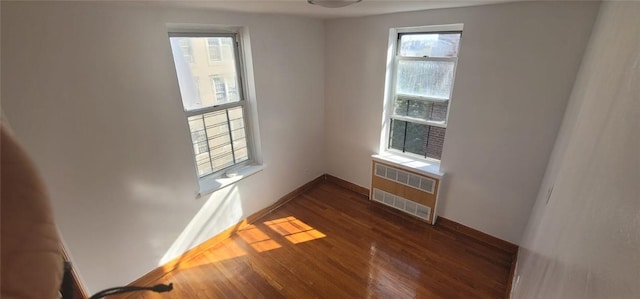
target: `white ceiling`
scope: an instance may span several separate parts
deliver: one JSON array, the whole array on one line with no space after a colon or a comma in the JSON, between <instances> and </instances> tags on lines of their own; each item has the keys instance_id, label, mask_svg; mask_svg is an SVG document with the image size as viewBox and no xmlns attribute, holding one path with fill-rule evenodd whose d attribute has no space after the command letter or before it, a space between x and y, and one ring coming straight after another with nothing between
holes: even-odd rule
<instances>
[{"instance_id":1,"label":"white ceiling","mask_svg":"<svg viewBox=\"0 0 640 299\"><path fill-rule=\"evenodd\" d=\"M390 13L454 7L482 5L500 3L523 1L521 0L448 0L444 1L430 0L365 0L350 6L339 8L326 8L314 5L308 4L306 0L228 0L224 1L216 0L192 1L179 1L148 1L144 3L151 5L156 4L165 6L199 8L202 9L213 9L231 11L257 13L280 14L322 18L355 17Z\"/></svg>"}]
</instances>

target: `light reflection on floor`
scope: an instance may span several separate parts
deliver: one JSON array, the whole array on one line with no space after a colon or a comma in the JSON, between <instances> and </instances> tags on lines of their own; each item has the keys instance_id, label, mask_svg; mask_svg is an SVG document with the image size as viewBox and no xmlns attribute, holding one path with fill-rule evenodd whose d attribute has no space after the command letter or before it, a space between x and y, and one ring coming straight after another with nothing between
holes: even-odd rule
<instances>
[{"instance_id":1,"label":"light reflection on floor","mask_svg":"<svg viewBox=\"0 0 640 299\"><path fill-rule=\"evenodd\" d=\"M375 243L371 243L369 250L369 270L367 282L368 284L366 298L378 298L388 290L400 291L404 293L403 297L410 298L415 298L416 294L415 285L405 282L415 281L420 278L421 272L417 268L410 264L396 258L392 255L386 253L383 248L379 248ZM406 274L398 277L397 273L404 273ZM383 295L382 297L388 297Z\"/></svg>"}]
</instances>

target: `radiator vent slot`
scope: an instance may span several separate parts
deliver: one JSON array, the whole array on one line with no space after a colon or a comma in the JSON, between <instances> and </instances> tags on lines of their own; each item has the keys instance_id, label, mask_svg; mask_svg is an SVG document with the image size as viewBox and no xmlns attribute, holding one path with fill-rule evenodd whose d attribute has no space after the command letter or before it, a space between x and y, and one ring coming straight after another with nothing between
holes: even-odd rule
<instances>
[{"instance_id":1,"label":"radiator vent slot","mask_svg":"<svg viewBox=\"0 0 640 299\"><path fill-rule=\"evenodd\" d=\"M423 191L434 194L435 184L435 180L430 178L418 175L398 169L390 167L377 163L375 163L375 175L386 179L395 182Z\"/></svg>"},{"instance_id":2,"label":"radiator vent slot","mask_svg":"<svg viewBox=\"0 0 640 299\"><path fill-rule=\"evenodd\" d=\"M373 191L373 200L391 207L421 218L427 221L430 221L431 208L396 195L374 188Z\"/></svg>"}]
</instances>

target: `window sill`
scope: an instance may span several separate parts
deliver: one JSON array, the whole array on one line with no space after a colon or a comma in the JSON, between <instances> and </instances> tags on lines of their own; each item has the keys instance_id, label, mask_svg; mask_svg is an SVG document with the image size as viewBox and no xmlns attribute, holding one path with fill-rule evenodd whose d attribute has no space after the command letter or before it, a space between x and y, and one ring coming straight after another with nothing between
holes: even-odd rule
<instances>
[{"instance_id":1,"label":"window sill","mask_svg":"<svg viewBox=\"0 0 640 299\"><path fill-rule=\"evenodd\" d=\"M239 168L229 170L223 174L219 176L210 177L204 178L199 181L199 191L197 195L197 198L204 196L226 187L237 182L258 172L264 170L264 165L260 164L252 164Z\"/></svg>"},{"instance_id":2,"label":"window sill","mask_svg":"<svg viewBox=\"0 0 640 299\"><path fill-rule=\"evenodd\" d=\"M415 172L422 173L428 176L433 177L440 179L446 174L440 171L440 161L434 160L420 160L387 152L384 152L380 154L372 155L373 160L378 161L384 163L389 163L406 170Z\"/></svg>"}]
</instances>

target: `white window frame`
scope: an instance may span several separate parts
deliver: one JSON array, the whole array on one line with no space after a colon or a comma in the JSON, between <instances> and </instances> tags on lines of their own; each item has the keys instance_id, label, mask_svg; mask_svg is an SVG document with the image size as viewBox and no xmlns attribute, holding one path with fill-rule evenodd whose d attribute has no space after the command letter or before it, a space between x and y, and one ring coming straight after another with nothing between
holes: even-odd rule
<instances>
[{"instance_id":1,"label":"white window frame","mask_svg":"<svg viewBox=\"0 0 640 299\"><path fill-rule=\"evenodd\" d=\"M243 111L243 116L248 159L212 173L200 176L198 172L195 150L191 145L194 173L199 183L198 197L209 193L234 183L243 178L263 170L261 158L257 133L257 114L252 107L255 100L255 89L253 85L253 74L249 49L244 49L242 44L249 42L245 35L246 28L236 27L224 27L220 30L216 29L198 28L191 30L187 27L183 28L183 24L177 24L175 29L169 31L169 37L233 37L233 50L236 60L237 89L239 101L191 110L183 110L186 123L190 117L237 107L241 107ZM193 141L189 132L189 140L193 146ZM207 43L207 56L209 56Z\"/></svg>"},{"instance_id":2,"label":"white window frame","mask_svg":"<svg viewBox=\"0 0 640 299\"><path fill-rule=\"evenodd\" d=\"M439 163L440 160L423 156L408 152L404 152L390 147L390 132L392 119L438 127L445 128L447 127L455 81L458 62L458 56L453 58L437 57L401 57L398 55L400 46L399 42L401 35L405 34L459 32L463 32L463 24L448 24L446 25L438 25L411 27L395 28L390 29L388 45L387 62L385 81L384 111L380 145L380 153L386 153L404 156L416 160L427 161L431 163ZM451 61L455 62L453 73L453 79L448 99L444 99L419 96L413 96L414 98L431 101L449 101L448 105L447 114L444 122L429 121L411 117L394 115L394 107L396 96L396 71L400 60L415 61ZM410 96L403 96L406 98Z\"/></svg>"}]
</instances>

